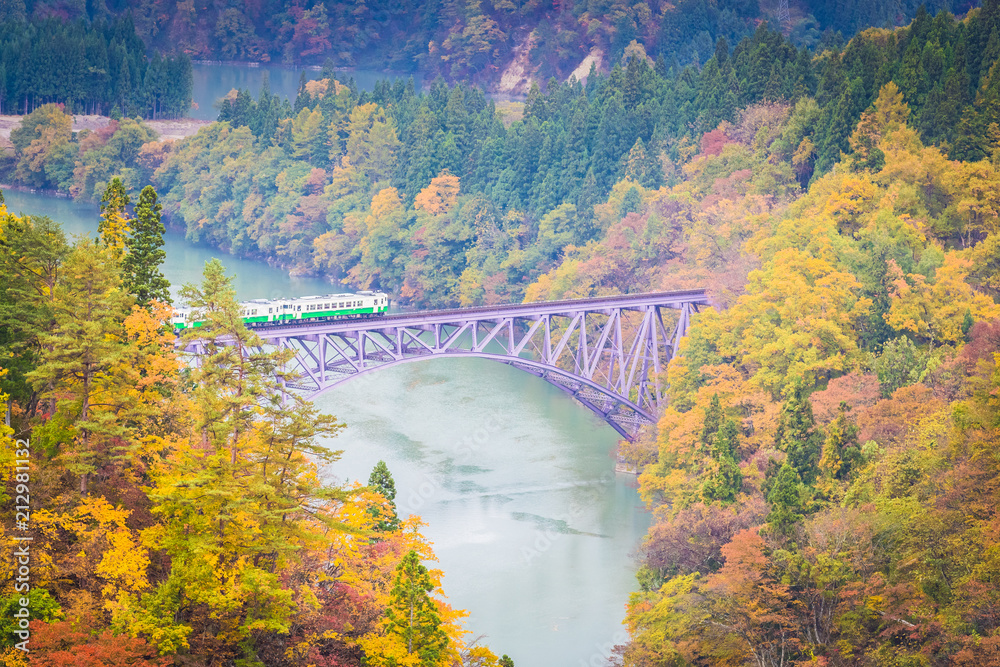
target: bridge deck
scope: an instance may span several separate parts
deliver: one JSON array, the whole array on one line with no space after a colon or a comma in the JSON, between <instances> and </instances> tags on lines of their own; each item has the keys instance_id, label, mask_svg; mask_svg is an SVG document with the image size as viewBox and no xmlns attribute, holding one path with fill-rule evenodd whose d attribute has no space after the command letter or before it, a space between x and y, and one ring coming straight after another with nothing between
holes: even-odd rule
<instances>
[{"instance_id":1,"label":"bridge deck","mask_svg":"<svg viewBox=\"0 0 1000 667\"><path fill-rule=\"evenodd\" d=\"M288 325L259 325L252 328L268 335L287 333L303 334L312 332L339 333L397 326L404 327L425 324L451 323L460 320L518 317L536 317L541 315L574 317L579 311L599 312L603 310L638 308L654 306L680 309L685 304L708 305L709 301L704 289L683 291L646 293L620 296L596 297L544 302L538 302L410 312L368 318L337 320L324 320Z\"/></svg>"}]
</instances>

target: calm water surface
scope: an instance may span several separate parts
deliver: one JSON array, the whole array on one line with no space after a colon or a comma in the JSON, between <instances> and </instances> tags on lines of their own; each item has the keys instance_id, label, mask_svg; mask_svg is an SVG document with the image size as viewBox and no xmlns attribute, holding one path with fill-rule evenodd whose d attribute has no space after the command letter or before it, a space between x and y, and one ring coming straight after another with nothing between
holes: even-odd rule
<instances>
[{"instance_id":1,"label":"calm water surface","mask_svg":"<svg viewBox=\"0 0 1000 667\"><path fill-rule=\"evenodd\" d=\"M266 73L271 92L294 103L301 75L304 71L308 81L322 78L322 71L313 69L288 68L277 65L262 65L255 67L244 65L220 65L194 64L192 97L196 105L189 114L193 119L214 120L218 117L217 100L233 89L248 89L256 99ZM377 80L393 80L401 78L406 81L411 74L397 74L355 69L336 72L337 79L345 84L352 77L360 90L372 90ZM422 82L421 74L413 74L417 90Z\"/></svg>"},{"instance_id":2,"label":"calm water surface","mask_svg":"<svg viewBox=\"0 0 1000 667\"><path fill-rule=\"evenodd\" d=\"M179 286L185 283L200 283L205 263L213 258L219 258L227 268L229 275L235 274L235 285L239 299L274 298L285 296L300 296L345 291L342 286L335 286L317 278L291 278L286 271L262 262L237 258L207 246L191 244L179 231L165 234L166 261L162 269L171 286L172 293L176 296ZM60 222L67 235L88 235L96 237L99 218L99 206L41 194L4 190L4 196L8 210L14 213L20 212L49 217Z\"/></svg>"},{"instance_id":3,"label":"calm water surface","mask_svg":"<svg viewBox=\"0 0 1000 667\"><path fill-rule=\"evenodd\" d=\"M443 585L451 603L470 612L469 624L497 653L508 653L519 667L601 666L612 644L622 642L624 604L635 585L630 555L650 524L634 487L634 477L613 474L616 433L589 412L543 381L506 366L481 359L438 359L393 367L348 383L317 398L318 405L347 422L347 429L329 444L344 451L342 459L327 472L333 481L365 481L378 459L386 461L395 478L400 513L421 515L445 574ZM165 273L172 283L197 281L206 260L217 256L235 276L239 298L326 293L332 287L320 280L294 280L279 269L190 244L179 235L168 235ZM5 191L9 210L52 216L70 233L96 234L97 207L45 196Z\"/></svg>"}]
</instances>

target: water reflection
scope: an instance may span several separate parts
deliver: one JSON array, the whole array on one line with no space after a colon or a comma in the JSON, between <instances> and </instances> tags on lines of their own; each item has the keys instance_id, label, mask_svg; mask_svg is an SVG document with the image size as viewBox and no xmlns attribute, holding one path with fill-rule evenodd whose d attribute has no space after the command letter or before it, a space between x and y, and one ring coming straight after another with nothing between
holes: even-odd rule
<instances>
[{"instance_id":1,"label":"water reflection","mask_svg":"<svg viewBox=\"0 0 1000 667\"><path fill-rule=\"evenodd\" d=\"M488 635L486 641L494 650L509 654L519 667L604 664L606 651L623 640L621 623L628 594L635 584L630 555L648 527L648 516L641 508L633 477L613 473L616 432L546 382L505 365L481 359L436 359L388 368L338 387L317 399L321 407L349 422L347 430L330 445L346 450L331 474L343 481L365 481L376 461L384 459L395 476L399 511L418 514L429 524L425 532L434 543L445 574L444 587L452 603L471 612L469 626Z\"/></svg>"},{"instance_id":2,"label":"water reflection","mask_svg":"<svg viewBox=\"0 0 1000 667\"><path fill-rule=\"evenodd\" d=\"M294 103L301 76L304 71L307 80L316 80L322 77L322 70L283 67L279 65L267 64L252 67L247 65L229 64L221 65L193 64L193 100L196 105L189 114L192 118L204 120L215 120L218 115L217 100L233 89L248 89L255 98L259 93L266 72L271 92ZM373 90L376 81L414 78L418 91L423 82L420 74L386 73L372 70L337 70L337 79L344 83L352 77L360 90Z\"/></svg>"},{"instance_id":3,"label":"water reflection","mask_svg":"<svg viewBox=\"0 0 1000 667\"><path fill-rule=\"evenodd\" d=\"M171 285L171 293L176 299L180 286L185 283L200 283L205 262L217 257L225 266L229 275L235 275L234 284L239 299L268 298L322 294L347 290L343 285L333 285L321 278L291 277L285 270L257 261L235 257L208 246L191 244L181 233L171 232L164 236L166 256L163 272ZM61 224L67 235L88 235L96 237L100 206L52 196L5 189L4 196L9 211L49 217Z\"/></svg>"}]
</instances>

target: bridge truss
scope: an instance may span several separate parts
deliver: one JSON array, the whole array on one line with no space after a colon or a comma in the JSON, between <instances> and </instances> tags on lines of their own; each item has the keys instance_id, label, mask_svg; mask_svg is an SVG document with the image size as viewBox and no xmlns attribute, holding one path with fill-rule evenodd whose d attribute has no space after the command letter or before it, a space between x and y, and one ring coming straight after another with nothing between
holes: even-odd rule
<instances>
[{"instance_id":1,"label":"bridge truss","mask_svg":"<svg viewBox=\"0 0 1000 667\"><path fill-rule=\"evenodd\" d=\"M633 440L643 424L653 423L666 402L666 390L661 375L687 330L691 314L709 303L704 291L657 293L398 314L378 318L329 321L255 329L267 345L294 351L290 369L298 378L285 386L314 397L332 388L388 366L438 357L477 357L503 363L539 377L576 399L612 426L622 437Z\"/></svg>"}]
</instances>

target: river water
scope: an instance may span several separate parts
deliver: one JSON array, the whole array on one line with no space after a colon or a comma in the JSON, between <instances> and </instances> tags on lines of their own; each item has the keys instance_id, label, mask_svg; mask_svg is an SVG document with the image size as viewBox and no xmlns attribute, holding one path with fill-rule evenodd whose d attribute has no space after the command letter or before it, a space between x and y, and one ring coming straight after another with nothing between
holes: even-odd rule
<instances>
[{"instance_id":1,"label":"river water","mask_svg":"<svg viewBox=\"0 0 1000 667\"><path fill-rule=\"evenodd\" d=\"M635 477L613 473L616 432L582 407L542 380L503 365L480 359L436 359L393 367L355 380L318 397L316 404L347 423L345 431L329 444L345 453L328 473L332 481L365 483L377 460L385 460L395 478L399 513L421 515L444 572L443 587L452 605L470 611L468 624L497 654L507 653L518 667L603 665L612 645L623 641L624 604L635 585L631 555L650 523L635 490ZM173 285L198 281L206 260L217 256L235 276L239 298L316 294L340 290L318 279L291 279L284 271L259 262L243 260L188 242L179 234L167 234L164 272ZM96 234L98 207L42 195L6 191L8 210L53 217L71 234Z\"/></svg>"},{"instance_id":2,"label":"river water","mask_svg":"<svg viewBox=\"0 0 1000 667\"><path fill-rule=\"evenodd\" d=\"M322 78L321 70L283 67L276 65L265 65L253 66L232 64L218 65L195 63L193 67L193 83L192 96L195 104L189 115L193 118L203 120L214 120L219 116L216 101L233 89L248 89L255 99L260 91L266 74L271 92L294 103L302 72L308 81ZM401 78L405 81L412 76L418 91L423 82L420 74L387 74L370 70L352 69L336 71L336 78L345 85L352 77L360 90L372 90L377 80Z\"/></svg>"}]
</instances>

